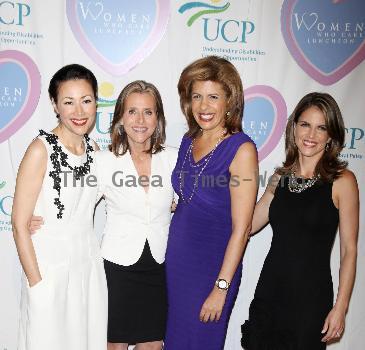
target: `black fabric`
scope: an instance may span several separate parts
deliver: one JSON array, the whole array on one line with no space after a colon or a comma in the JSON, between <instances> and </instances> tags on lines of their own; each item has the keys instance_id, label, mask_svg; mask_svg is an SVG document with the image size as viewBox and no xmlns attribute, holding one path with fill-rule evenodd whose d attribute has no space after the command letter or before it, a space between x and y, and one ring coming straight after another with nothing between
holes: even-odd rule
<instances>
[{"instance_id":1,"label":"black fabric","mask_svg":"<svg viewBox=\"0 0 365 350\"><path fill-rule=\"evenodd\" d=\"M254 299L250 305L249 319L242 327L242 347L247 350L323 350L327 345L320 340L324 336L321 332L325 319L332 307L333 301L333 290L330 266L330 256L339 221L339 215L332 199L332 183L318 182L312 187L307 189L300 193L291 193L288 188L288 178L282 178L283 182L279 183L269 209L269 218L273 231L271 247L265 261L256 289Z\"/></svg>"},{"instance_id":2,"label":"black fabric","mask_svg":"<svg viewBox=\"0 0 365 350\"><path fill-rule=\"evenodd\" d=\"M165 273L165 268L164 264L158 264L154 259L151 253L148 242L146 241L142 255L136 264L129 266L123 266L104 260L104 265L107 279L108 289L108 342L115 343L127 343L131 344L162 340L165 334L167 310L167 303Z\"/></svg>"}]
</instances>

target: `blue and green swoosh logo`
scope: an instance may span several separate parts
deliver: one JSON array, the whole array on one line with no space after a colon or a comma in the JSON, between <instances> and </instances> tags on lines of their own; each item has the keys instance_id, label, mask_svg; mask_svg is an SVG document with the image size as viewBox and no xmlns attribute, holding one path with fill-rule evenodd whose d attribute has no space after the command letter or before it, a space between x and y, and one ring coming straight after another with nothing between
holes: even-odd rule
<instances>
[{"instance_id":1,"label":"blue and green swoosh logo","mask_svg":"<svg viewBox=\"0 0 365 350\"><path fill-rule=\"evenodd\" d=\"M209 4L202 2L188 2L181 6L178 11L182 14L186 11L190 10L191 9L201 9L201 10L194 14L188 19L187 24L189 27L200 17L204 15L216 13L220 13L225 11L229 8L230 4L229 2L222 6L217 6ZM212 2L217 2L216 0L214 1L212 0Z\"/></svg>"},{"instance_id":2,"label":"blue and green swoosh logo","mask_svg":"<svg viewBox=\"0 0 365 350\"><path fill-rule=\"evenodd\" d=\"M0 183L0 188L1 190L4 186L5 188L6 183L7 182L3 181Z\"/></svg>"},{"instance_id":3,"label":"blue and green swoosh logo","mask_svg":"<svg viewBox=\"0 0 365 350\"><path fill-rule=\"evenodd\" d=\"M103 108L108 107L115 106L117 100L116 99L112 99L98 98L98 103L97 101L98 108Z\"/></svg>"}]
</instances>

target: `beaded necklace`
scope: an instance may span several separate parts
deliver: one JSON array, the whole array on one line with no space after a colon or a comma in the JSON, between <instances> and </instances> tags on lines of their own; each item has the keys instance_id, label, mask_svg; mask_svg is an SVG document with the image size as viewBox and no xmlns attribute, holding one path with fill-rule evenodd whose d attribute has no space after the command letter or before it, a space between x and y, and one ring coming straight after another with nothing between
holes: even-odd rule
<instances>
[{"instance_id":1,"label":"beaded necklace","mask_svg":"<svg viewBox=\"0 0 365 350\"><path fill-rule=\"evenodd\" d=\"M207 166L215 151L218 146L223 139L226 134L225 128L213 148L203 159L193 165L192 161L193 155L192 153L195 139L192 140L185 155L180 172L178 177L179 181L179 190L181 198L184 203L190 203L197 189L199 180L200 177ZM189 158L189 162L192 167L197 168L201 168L199 172L195 177L194 183L193 185L193 189L189 197L185 198L183 191L183 181L182 176L185 163L188 157Z\"/></svg>"},{"instance_id":2,"label":"beaded necklace","mask_svg":"<svg viewBox=\"0 0 365 350\"><path fill-rule=\"evenodd\" d=\"M53 189L57 190L58 197L54 197L54 204L58 209L57 218L62 219L64 208L64 204L60 201L61 187L61 180L60 176L61 170L61 166L67 168L73 172L73 175L76 180L79 180L90 172L90 164L93 163L93 159L90 153L94 151L94 148L89 144L90 138L86 133L84 136L86 147L86 160L83 165L77 166L71 166L67 160L69 155L64 152L59 144L59 139L57 135L52 133L48 133L43 130L39 130L39 134L42 136L45 136L46 140L52 147L53 151L50 157L52 164L54 170L49 172L49 176L53 179Z\"/></svg>"},{"instance_id":3,"label":"beaded necklace","mask_svg":"<svg viewBox=\"0 0 365 350\"><path fill-rule=\"evenodd\" d=\"M290 176L288 184L288 188L290 192L295 193L300 193L314 185L320 177L320 173L307 180L302 179L304 180L302 182L298 182L297 178L295 175L295 171L290 172Z\"/></svg>"}]
</instances>

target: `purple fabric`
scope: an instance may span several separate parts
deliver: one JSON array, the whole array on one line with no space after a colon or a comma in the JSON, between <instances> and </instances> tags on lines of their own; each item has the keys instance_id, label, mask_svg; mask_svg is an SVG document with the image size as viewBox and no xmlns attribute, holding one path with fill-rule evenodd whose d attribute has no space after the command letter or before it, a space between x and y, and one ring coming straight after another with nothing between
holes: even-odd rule
<instances>
[{"instance_id":1,"label":"purple fabric","mask_svg":"<svg viewBox=\"0 0 365 350\"><path fill-rule=\"evenodd\" d=\"M217 278L222 265L226 248L231 235L232 228L229 183L230 178L229 167L238 149L244 143L253 141L243 133L237 133L221 141L199 180L198 187L190 203L185 203L180 199L171 223L166 256L166 265L168 296L168 321L164 350L218 350L223 349L229 319L237 294L241 278L242 264L238 267L227 295L226 301L220 321L205 323L200 322L199 317L201 307L211 291ZM200 171L201 167L194 167L190 165L201 164L201 160L196 164L192 158L187 158L184 165L183 192L185 198L189 197L193 189L194 175ZM180 185L179 176L185 156L192 141L190 137L184 137L180 147L177 163L172 175L172 183L176 192L180 195Z\"/></svg>"}]
</instances>

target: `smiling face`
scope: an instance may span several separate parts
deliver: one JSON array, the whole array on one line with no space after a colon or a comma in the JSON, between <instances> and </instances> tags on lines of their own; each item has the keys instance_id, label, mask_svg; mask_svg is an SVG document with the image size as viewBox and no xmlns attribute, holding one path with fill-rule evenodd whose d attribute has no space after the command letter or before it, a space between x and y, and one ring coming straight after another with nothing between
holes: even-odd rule
<instances>
[{"instance_id":1,"label":"smiling face","mask_svg":"<svg viewBox=\"0 0 365 350\"><path fill-rule=\"evenodd\" d=\"M299 117L294 130L294 139L300 156L305 157L316 157L320 159L325 151L326 144L330 141L327 129L324 115L320 109L314 106L312 106L305 110Z\"/></svg>"},{"instance_id":2,"label":"smiling face","mask_svg":"<svg viewBox=\"0 0 365 350\"><path fill-rule=\"evenodd\" d=\"M57 103L53 101L52 102L55 111L59 116L60 124L72 133L81 136L88 132L95 120L96 112L96 102L93 90L89 82L83 79L78 79L76 80L72 79L61 83L58 90L57 97Z\"/></svg>"},{"instance_id":3,"label":"smiling face","mask_svg":"<svg viewBox=\"0 0 365 350\"><path fill-rule=\"evenodd\" d=\"M141 146L145 149L149 148L151 144L151 138L157 126L157 120L156 105L154 97L149 93L132 93L125 99L124 111L120 122L123 126L128 138L129 147Z\"/></svg>"},{"instance_id":4,"label":"smiling face","mask_svg":"<svg viewBox=\"0 0 365 350\"><path fill-rule=\"evenodd\" d=\"M192 113L195 120L202 130L206 131L224 128L225 124L225 117L227 109L227 99L226 94L221 84L213 81L195 81L192 87L191 102Z\"/></svg>"}]
</instances>

